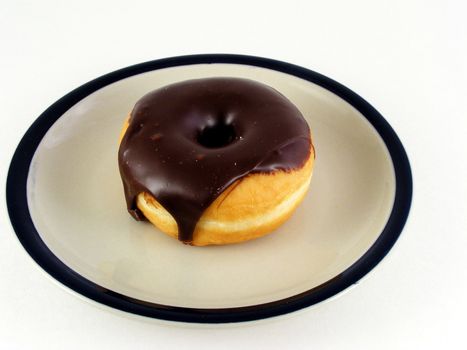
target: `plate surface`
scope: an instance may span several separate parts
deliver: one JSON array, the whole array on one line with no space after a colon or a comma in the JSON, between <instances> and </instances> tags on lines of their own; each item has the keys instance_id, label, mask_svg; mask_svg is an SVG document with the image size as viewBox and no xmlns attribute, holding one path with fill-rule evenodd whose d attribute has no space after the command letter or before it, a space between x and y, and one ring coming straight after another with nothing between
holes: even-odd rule
<instances>
[{"instance_id":1,"label":"plate surface","mask_svg":"<svg viewBox=\"0 0 467 350\"><path fill-rule=\"evenodd\" d=\"M44 112L30 128L18 147L11 164L7 187L7 201L12 224L23 246L40 266L62 284L91 299L124 311L164 319L195 322L227 322L251 320L282 314L322 301L355 283L381 260L399 236L409 211L412 186L409 163L403 148L395 133L379 113L357 95L341 85L317 73L285 63L261 58L233 55L196 55L153 61L126 68L99 78L71 92ZM217 247L189 247L160 233L149 224L134 221L126 211L117 161L118 137L123 120L139 98L150 90L178 81L212 76L228 76L249 78L270 85L288 97L301 111L311 126L317 157L310 191L291 219L271 235L247 243Z\"/></svg>"}]
</instances>

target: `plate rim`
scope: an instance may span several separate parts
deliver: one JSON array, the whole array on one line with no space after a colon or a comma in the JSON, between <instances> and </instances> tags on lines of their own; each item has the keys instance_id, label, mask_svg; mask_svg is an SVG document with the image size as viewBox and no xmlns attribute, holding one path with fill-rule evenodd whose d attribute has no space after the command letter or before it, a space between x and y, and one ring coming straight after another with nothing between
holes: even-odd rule
<instances>
[{"instance_id":1,"label":"plate rim","mask_svg":"<svg viewBox=\"0 0 467 350\"><path fill-rule=\"evenodd\" d=\"M278 60L255 56L232 54L197 54L158 59L126 67L101 76L84 84L68 93L50 106L33 122L21 139L13 155L8 171L6 187L6 199L8 212L12 226L22 246L35 262L54 279L75 292L94 301L107 306L134 314L165 320L196 323L221 323L251 321L286 314L315 304L330 298L355 284L372 270L387 254L399 237L406 222L411 206L413 186L411 168L407 154L397 134L381 114L365 100L353 91L334 80L312 70ZM55 256L43 241L33 223L29 210L27 199L27 179L32 158L41 140L53 124L72 106L95 91L120 80L139 74L165 68L201 64L223 64L221 63L255 66L280 72L303 79L318 85L342 98L360 112L371 124L384 142L392 161L395 177L395 195L392 210L383 230L370 248L349 267L338 275L322 284L304 292L276 301L249 306L222 308L193 308L158 304L136 299L104 288L80 275Z\"/></svg>"}]
</instances>

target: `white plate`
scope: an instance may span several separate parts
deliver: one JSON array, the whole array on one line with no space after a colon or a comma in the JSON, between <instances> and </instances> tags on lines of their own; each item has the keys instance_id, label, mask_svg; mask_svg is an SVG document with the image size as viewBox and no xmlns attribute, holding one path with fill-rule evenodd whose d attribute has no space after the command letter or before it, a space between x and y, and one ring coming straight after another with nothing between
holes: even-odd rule
<instances>
[{"instance_id":1,"label":"white plate","mask_svg":"<svg viewBox=\"0 0 467 350\"><path fill-rule=\"evenodd\" d=\"M11 220L21 242L32 257L54 278L81 294L112 307L142 315L172 320L202 322L227 322L257 319L292 311L328 298L356 282L382 259L400 234L409 210L412 188L409 163L398 138L382 116L361 98L343 86L314 72L284 63L260 58L231 55L198 55L154 61L127 68L97 79L75 90L52 106L33 124L21 142L11 164L7 188L7 198ZM135 221L127 214L117 162L118 136L124 119L137 100L148 91L177 81L213 76L245 77L270 85L288 97L302 112L312 129L317 156L311 188L305 200L292 217L273 234L247 243L216 247L189 247L162 234L149 224Z\"/></svg>"}]
</instances>

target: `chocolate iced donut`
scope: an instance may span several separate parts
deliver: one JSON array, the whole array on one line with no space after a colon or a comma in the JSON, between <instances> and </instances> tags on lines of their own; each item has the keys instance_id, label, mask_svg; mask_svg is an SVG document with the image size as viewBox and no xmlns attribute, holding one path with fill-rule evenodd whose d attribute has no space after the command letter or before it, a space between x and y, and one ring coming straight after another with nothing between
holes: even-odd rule
<instances>
[{"instance_id":1,"label":"chocolate iced donut","mask_svg":"<svg viewBox=\"0 0 467 350\"><path fill-rule=\"evenodd\" d=\"M136 103L122 131L122 136L118 157L128 210L135 219L140 220L146 217L163 231L177 237L182 242L197 245L233 243L257 237L272 230L288 217L307 191L311 176L314 156L309 127L299 110L285 97L273 88L251 80L236 78L209 78L184 81L169 85L150 92Z\"/></svg>"}]
</instances>

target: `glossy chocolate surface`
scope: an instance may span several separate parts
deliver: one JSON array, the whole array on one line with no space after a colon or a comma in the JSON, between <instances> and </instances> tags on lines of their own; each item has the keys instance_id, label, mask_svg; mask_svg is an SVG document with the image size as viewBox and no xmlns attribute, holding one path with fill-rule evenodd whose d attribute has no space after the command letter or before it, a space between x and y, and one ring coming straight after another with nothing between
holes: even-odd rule
<instances>
[{"instance_id":1,"label":"glossy chocolate surface","mask_svg":"<svg viewBox=\"0 0 467 350\"><path fill-rule=\"evenodd\" d=\"M310 155L311 142L309 127L298 109L284 96L269 86L245 79L233 78L207 78L180 82L152 91L139 100L131 113L129 126L121 142L118 158L129 212L139 221L145 218L136 206L136 196L142 192L150 193L174 218L178 224L179 240L190 244L197 222L205 210L223 191L237 180L252 173L267 173L278 170L286 171L302 167Z\"/></svg>"}]
</instances>

